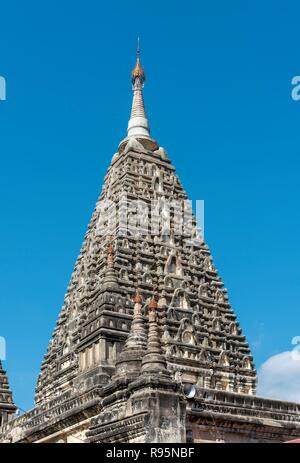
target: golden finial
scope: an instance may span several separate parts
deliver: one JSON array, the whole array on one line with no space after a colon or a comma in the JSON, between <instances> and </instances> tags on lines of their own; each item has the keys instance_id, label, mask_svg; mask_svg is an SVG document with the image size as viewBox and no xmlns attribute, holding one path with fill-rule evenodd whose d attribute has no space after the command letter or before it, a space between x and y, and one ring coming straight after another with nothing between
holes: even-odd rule
<instances>
[{"instance_id":1,"label":"golden finial","mask_svg":"<svg viewBox=\"0 0 300 463\"><path fill-rule=\"evenodd\" d=\"M145 73L140 63L140 39L138 36L137 51L137 57L136 64L133 70L131 75L132 83L134 84L136 79L139 78L141 83L143 84L145 82L146 76L145 78Z\"/></svg>"},{"instance_id":2,"label":"golden finial","mask_svg":"<svg viewBox=\"0 0 300 463\"><path fill-rule=\"evenodd\" d=\"M156 311L158 306L157 307L157 302L154 296L153 296L150 301L148 306L149 312L154 312Z\"/></svg>"},{"instance_id":3,"label":"golden finial","mask_svg":"<svg viewBox=\"0 0 300 463\"><path fill-rule=\"evenodd\" d=\"M142 304L140 303L142 303L142 299L139 288L136 288L136 290L134 298L134 303Z\"/></svg>"}]
</instances>

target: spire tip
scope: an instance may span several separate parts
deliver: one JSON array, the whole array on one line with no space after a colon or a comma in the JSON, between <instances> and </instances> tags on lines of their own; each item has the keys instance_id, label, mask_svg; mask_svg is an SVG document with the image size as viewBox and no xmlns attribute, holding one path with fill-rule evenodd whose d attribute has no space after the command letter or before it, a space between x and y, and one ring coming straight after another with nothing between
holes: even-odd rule
<instances>
[{"instance_id":1,"label":"spire tip","mask_svg":"<svg viewBox=\"0 0 300 463\"><path fill-rule=\"evenodd\" d=\"M140 38L138 35L137 42L137 57L139 60L140 56Z\"/></svg>"},{"instance_id":2,"label":"spire tip","mask_svg":"<svg viewBox=\"0 0 300 463\"><path fill-rule=\"evenodd\" d=\"M131 75L133 86L135 83L136 79L139 79L140 83L143 85L145 81L145 73L140 63L140 37L138 37L137 42L137 49L136 64L132 72L132 75Z\"/></svg>"}]
</instances>

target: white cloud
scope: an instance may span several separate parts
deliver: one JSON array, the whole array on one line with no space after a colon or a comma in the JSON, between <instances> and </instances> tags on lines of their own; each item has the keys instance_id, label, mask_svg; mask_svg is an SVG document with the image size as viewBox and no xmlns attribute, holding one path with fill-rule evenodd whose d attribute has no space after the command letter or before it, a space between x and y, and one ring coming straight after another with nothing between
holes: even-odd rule
<instances>
[{"instance_id":1,"label":"white cloud","mask_svg":"<svg viewBox=\"0 0 300 463\"><path fill-rule=\"evenodd\" d=\"M288 351L280 353L271 357L265 362L261 366L258 373L258 395L262 396L296 402L300 402L300 353L294 350L295 351Z\"/></svg>"}]
</instances>

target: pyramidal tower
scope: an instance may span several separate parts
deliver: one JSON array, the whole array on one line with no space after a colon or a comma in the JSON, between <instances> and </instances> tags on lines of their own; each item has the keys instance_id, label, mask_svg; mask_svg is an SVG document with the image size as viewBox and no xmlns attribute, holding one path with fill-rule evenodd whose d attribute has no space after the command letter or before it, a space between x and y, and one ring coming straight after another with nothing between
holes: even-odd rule
<instances>
[{"instance_id":1,"label":"pyramidal tower","mask_svg":"<svg viewBox=\"0 0 300 463\"><path fill-rule=\"evenodd\" d=\"M36 388L35 409L1 427L0 440L14 442L189 442L222 441L281 442L300 434L300 405L256 397L256 372L249 346L230 304L227 292L215 266L210 251L199 230L185 191L166 151L151 135L145 108L143 90L146 78L138 49L136 63L131 75L133 98L126 138L121 141L109 167L65 296L64 302L43 361Z\"/></svg>"},{"instance_id":2,"label":"pyramidal tower","mask_svg":"<svg viewBox=\"0 0 300 463\"><path fill-rule=\"evenodd\" d=\"M133 311L133 297L137 284L146 306L155 289L159 308L159 328L163 343L163 348L170 372L182 375L184 381L218 389L251 394L255 394L256 376L250 349L228 300L227 292L215 267L208 247L199 234L194 218L188 207L187 196L165 150L151 136L143 98L143 89L146 77L140 61L140 53L138 49L136 64L131 75L133 94L132 106L126 138L121 142L117 153L113 156L74 271L56 327L43 363L36 391L36 404L42 404L68 391L76 384L77 388L84 389L93 383L105 384L114 372L115 364L130 328ZM181 228L177 222L186 222Z\"/></svg>"}]
</instances>

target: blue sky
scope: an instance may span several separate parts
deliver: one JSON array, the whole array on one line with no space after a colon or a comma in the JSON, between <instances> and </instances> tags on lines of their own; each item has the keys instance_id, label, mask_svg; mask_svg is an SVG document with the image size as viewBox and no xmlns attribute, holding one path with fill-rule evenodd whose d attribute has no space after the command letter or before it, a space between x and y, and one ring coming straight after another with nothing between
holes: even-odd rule
<instances>
[{"instance_id":1,"label":"blue sky","mask_svg":"<svg viewBox=\"0 0 300 463\"><path fill-rule=\"evenodd\" d=\"M46 350L78 252L107 168L119 142L125 135L131 100L130 72L135 60L136 37L141 35L143 64L147 74L145 99L153 136L166 148L191 199L204 199L206 207L206 237L243 329L249 340L258 367L270 357L291 349L291 338L300 334L299 283L300 272L299 219L299 139L300 103L291 99L291 78L300 74L299 47L299 25L300 7L296 1L277 2L199 1L106 2L77 0L23 1L9 0L1 5L0 54L0 74L7 80L7 102L0 101L0 167L1 249L0 335L7 339L7 361L3 363L8 371L16 402L23 409L31 408L35 383L42 357Z\"/></svg>"}]
</instances>

